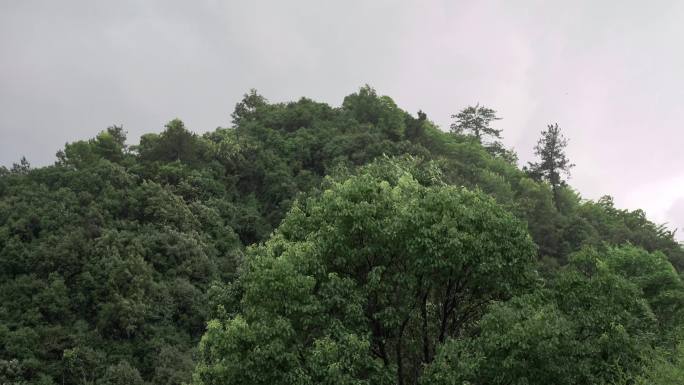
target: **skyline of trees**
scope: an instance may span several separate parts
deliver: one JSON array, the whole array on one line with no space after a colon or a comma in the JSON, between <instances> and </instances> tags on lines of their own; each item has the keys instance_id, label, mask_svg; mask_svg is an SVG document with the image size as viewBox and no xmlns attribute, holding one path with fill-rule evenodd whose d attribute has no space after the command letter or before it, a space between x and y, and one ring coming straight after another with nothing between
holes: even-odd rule
<instances>
[{"instance_id":1,"label":"skyline of trees","mask_svg":"<svg viewBox=\"0 0 684 385\"><path fill-rule=\"evenodd\" d=\"M554 192L550 183L538 180L467 135L442 132L422 111L413 116L367 86L347 96L338 108L306 98L274 104L252 91L235 108L236 125L200 134L190 131L181 120L171 120L162 132L145 134L137 145L127 145L124 128L115 125L90 138L66 144L54 165L32 168L26 160L0 172L0 380L8 383L139 384L221 383L228 372L248 384L275 379L344 383L414 383L528 384L563 375L567 384L620 382L622 377L664 385L682 371L681 340L683 250L672 231L649 220L643 211L619 209L610 197L587 201L566 183Z\"/></svg>"}]
</instances>

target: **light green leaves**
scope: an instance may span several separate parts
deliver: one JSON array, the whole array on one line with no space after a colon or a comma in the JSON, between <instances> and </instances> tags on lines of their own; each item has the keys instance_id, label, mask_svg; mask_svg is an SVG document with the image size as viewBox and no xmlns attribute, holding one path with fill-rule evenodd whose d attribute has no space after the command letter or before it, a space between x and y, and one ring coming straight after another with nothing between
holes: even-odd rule
<instances>
[{"instance_id":1,"label":"light green leaves","mask_svg":"<svg viewBox=\"0 0 684 385\"><path fill-rule=\"evenodd\" d=\"M321 383L376 384L401 379L413 383L420 378L424 365L432 361L436 351L443 342L467 332L481 316L488 303L507 298L535 284L534 259L535 249L523 226L485 195L459 188L440 185L427 187L418 183L404 163L381 161L363 169L359 174L342 181L331 180L327 189L317 196L294 206L271 240L249 251L240 284L244 291L240 314L231 319L213 322L201 345L202 359L195 374L199 384L213 382L250 384L265 383L266 379L280 383Z\"/></svg>"}]
</instances>

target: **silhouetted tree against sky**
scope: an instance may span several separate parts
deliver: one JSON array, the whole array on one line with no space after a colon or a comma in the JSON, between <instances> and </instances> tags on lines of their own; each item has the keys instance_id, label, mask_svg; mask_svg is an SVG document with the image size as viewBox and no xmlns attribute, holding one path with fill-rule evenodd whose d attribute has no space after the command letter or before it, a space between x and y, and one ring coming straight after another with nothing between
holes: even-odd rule
<instances>
[{"instance_id":1,"label":"silhouetted tree against sky","mask_svg":"<svg viewBox=\"0 0 684 385\"><path fill-rule=\"evenodd\" d=\"M495 120L501 120L496 115L496 110L477 104L473 106L468 106L455 115L450 116L456 121L450 126L452 132L461 134L466 133L474 136L481 144L486 136L492 137L497 139L501 139L501 129L491 128L490 123Z\"/></svg>"},{"instance_id":2,"label":"silhouetted tree against sky","mask_svg":"<svg viewBox=\"0 0 684 385\"><path fill-rule=\"evenodd\" d=\"M557 208L559 207L558 198L559 188L566 184L563 175L570 176L570 169L575 166L570 162L565 153L568 141L563 135L557 123L548 125L546 130L541 132L541 137L534 149L535 155L539 156L540 161L535 163L529 163L529 172L534 178L548 181L551 185L554 196L554 202Z\"/></svg>"}]
</instances>

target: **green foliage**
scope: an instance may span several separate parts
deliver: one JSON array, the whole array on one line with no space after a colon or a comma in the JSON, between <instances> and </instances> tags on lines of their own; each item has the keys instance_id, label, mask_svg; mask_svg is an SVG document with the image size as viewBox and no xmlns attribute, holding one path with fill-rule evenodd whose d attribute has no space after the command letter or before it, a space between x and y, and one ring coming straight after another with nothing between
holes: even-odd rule
<instances>
[{"instance_id":1,"label":"green foliage","mask_svg":"<svg viewBox=\"0 0 684 385\"><path fill-rule=\"evenodd\" d=\"M521 225L485 195L441 184L430 186L421 185L401 163L380 162L341 182L331 181L328 188L318 196L295 206L269 241L251 251L240 279L244 293L237 316L212 321L200 345L201 360L195 375L196 383L256 384L261 383L385 383L391 379L414 384L420 376L423 364L431 362L437 349L446 339L468 333L488 303L506 298L534 285L534 246Z\"/></svg>"},{"instance_id":2,"label":"green foliage","mask_svg":"<svg viewBox=\"0 0 684 385\"><path fill-rule=\"evenodd\" d=\"M402 138L405 130L404 115L405 113L399 109L392 99L387 96L383 96L379 97L374 89L367 85L359 90L359 92L345 97L342 105L342 109L350 114L353 119L362 124L368 124L377 129L391 140L397 140Z\"/></svg>"},{"instance_id":3,"label":"green foliage","mask_svg":"<svg viewBox=\"0 0 684 385\"><path fill-rule=\"evenodd\" d=\"M681 325L684 314L684 283L672 265L661 252L648 253L647 251L629 245L617 248L611 248L606 252L605 260L609 268L634 284L640 289L642 297L646 300L657 319L659 330L658 335L665 341L661 342L672 346L676 345L677 334Z\"/></svg>"},{"instance_id":4,"label":"green foliage","mask_svg":"<svg viewBox=\"0 0 684 385\"><path fill-rule=\"evenodd\" d=\"M451 116L455 121L450 128L453 133L461 134L466 133L475 137L479 143L482 143L484 137L489 136L500 139L502 130L490 127L490 122L502 119L496 116L496 111L490 108L478 105L466 107L457 114Z\"/></svg>"},{"instance_id":5,"label":"green foliage","mask_svg":"<svg viewBox=\"0 0 684 385\"><path fill-rule=\"evenodd\" d=\"M548 286L532 295L521 296L507 302L494 304L478 324L479 334L473 337L449 340L439 351L435 360L426 370L425 384L613 384L634 383L646 376L652 378L675 378L678 362L665 360L671 349L671 341L658 341L658 336L668 335L657 329L662 328L662 319L671 319L659 309L658 299L679 305L680 295L673 296L673 287L679 290L681 282L661 255L654 255L630 246L610 250L600 255L592 250L585 250L572 256L570 264L548 281ZM667 283L655 285L656 276L665 277ZM668 383L658 379L655 383Z\"/></svg>"},{"instance_id":6,"label":"green foliage","mask_svg":"<svg viewBox=\"0 0 684 385\"><path fill-rule=\"evenodd\" d=\"M203 142L198 139L197 135L186 130L182 121L175 119L166 125L166 130L159 135L153 134L146 134L141 137L140 144L136 149L142 161L181 161L189 163L196 163L203 149Z\"/></svg>"},{"instance_id":7,"label":"green foliage","mask_svg":"<svg viewBox=\"0 0 684 385\"><path fill-rule=\"evenodd\" d=\"M118 364L110 366L107 368L104 374L96 383L99 385L143 385L144 383L138 371L126 361L123 361Z\"/></svg>"},{"instance_id":8,"label":"green foliage","mask_svg":"<svg viewBox=\"0 0 684 385\"><path fill-rule=\"evenodd\" d=\"M0 321L7 328L0 344L1 358L19 360L27 380L36 381L42 375L72 383L90 383L104 375L106 368L124 359L144 376L152 379L155 368L151 358L166 348L175 347L183 351L191 349L204 328L206 309L206 290L211 282L234 274L234 266L239 253L237 236L224 224L209 221L220 216L209 202L186 202L167 187L141 179L126 169L105 159L77 170L65 165L33 171L21 178L11 176L0 206L2 225L0 232Z\"/></svg>"},{"instance_id":9,"label":"green foliage","mask_svg":"<svg viewBox=\"0 0 684 385\"><path fill-rule=\"evenodd\" d=\"M542 131L541 136L535 148L535 155L539 156L540 162L529 164L529 174L535 179L548 181L552 187L557 207L560 209L558 194L559 188L565 185L563 174L569 175L569 171L574 165L568 159L565 153L565 148L568 142L561 132L557 123L548 125L546 131Z\"/></svg>"},{"instance_id":10,"label":"green foliage","mask_svg":"<svg viewBox=\"0 0 684 385\"><path fill-rule=\"evenodd\" d=\"M159 133L144 134L138 145L127 146L124 128L113 125L90 139L66 144L52 167L33 168L25 158L8 168L0 167L0 382L16 384L101 383L181 384L193 381L248 383L310 382L375 383L462 383L569 383L641 380L667 384L681 366L675 347L681 343L682 291L679 272L684 268L684 251L670 230L647 219L643 211L618 210L610 197L588 202L566 184L536 180L516 166L516 155L496 142L483 144L474 136L441 132L420 110L415 118L367 85L335 107L305 98L285 103L271 103L252 89L235 107L232 126L196 135L176 118ZM500 131L480 130L480 136L500 137Z\"/></svg>"},{"instance_id":11,"label":"green foliage","mask_svg":"<svg viewBox=\"0 0 684 385\"><path fill-rule=\"evenodd\" d=\"M86 141L79 141L65 145L64 150L60 150L57 154L58 162L63 165L78 168L86 167L100 159L106 159L112 162L121 163L127 155L126 137L126 133L121 126L113 126L99 133L96 138Z\"/></svg>"},{"instance_id":12,"label":"green foliage","mask_svg":"<svg viewBox=\"0 0 684 385\"><path fill-rule=\"evenodd\" d=\"M479 323L480 333L477 337L449 340L440 349L434 362L429 365L421 383L426 384L560 384L577 384L577 367L569 364L568 356L573 350L571 332L572 325L555 306L537 297L518 297L506 304L498 304L492 307Z\"/></svg>"},{"instance_id":13,"label":"green foliage","mask_svg":"<svg viewBox=\"0 0 684 385\"><path fill-rule=\"evenodd\" d=\"M676 385L681 384L684 373L684 343L679 343L674 352L660 352L652 357L647 371L643 376L639 378L639 384L650 385Z\"/></svg>"}]
</instances>

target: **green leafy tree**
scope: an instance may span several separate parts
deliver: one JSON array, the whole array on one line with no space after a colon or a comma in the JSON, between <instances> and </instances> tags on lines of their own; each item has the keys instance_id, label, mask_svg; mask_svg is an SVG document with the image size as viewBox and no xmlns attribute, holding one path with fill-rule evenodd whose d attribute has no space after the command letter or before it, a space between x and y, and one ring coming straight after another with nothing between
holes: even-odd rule
<instances>
[{"instance_id":1,"label":"green leafy tree","mask_svg":"<svg viewBox=\"0 0 684 385\"><path fill-rule=\"evenodd\" d=\"M580 369L576 383L616 384L627 383L643 373L657 333L657 319L638 285L611 269L607 261L611 257L595 253L590 250L584 250L571 256L569 265L552 281L549 288L555 304L566 317L572 321L573 328L574 359Z\"/></svg>"},{"instance_id":2,"label":"green leafy tree","mask_svg":"<svg viewBox=\"0 0 684 385\"><path fill-rule=\"evenodd\" d=\"M642 249L629 245L611 248L605 252L604 259L611 270L627 279L641 289L643 296L656 316L660 330L658 334L665 346L671 348L675 346L679 337L678 333L684 325L684 283L675 269L663 254L659 252L650 253Z\"/></svg>"},{"instance_id":3,"label":"green leafy tree","mask_svg":"<svg viewBox=\"0 0 684 385\"><path fill-rule=\"evenodd\" d=\"M81 168L89 166L101 159L105 159L113 162L120 163L125 159L128 154L128 148L126 144L126 133L121 126L114 125L99 133L95 138L85 141L84 140L66 144L64 149L57 152L58 164L69 167Z\"/></svg>"},{"instance_id":4,"label":"green leafy tree","mask_svg":"<svg viewBox=\"0 0 684 385\"><path fill-rule=\"evenodd\" d=\"M368 85L360 88L358 92L347 96L342 103L343 110L347 112L358 122L364 124L368 124L377 129L389 138L393 140L398 140L404 137L405 131L405 112L401 111L390 97L386 96L379 96L375 90Z\"/></svg>"},{"instance_id":5,"label":"green leafy tree","mask_svg":"<svg viewBox=\"0 0 684 385\"><path fill-rule=\"evenodd\" d=\"M231 115L232 123L236 126L249 120L252 120L256 118L257 109L258 109L267 105L267 99L258 93L256 89L251 89L248 93L244 94L242 100L236 104L234 111Z\"/></svg>"},{"instance_id":6,"label":"green leafy tree","mask_svg":"<svg viewBox=\"0 0 684 385\"><path fill-rule=\"evenodd\" d=\"M459 134L468 134L474 136L479 143L483 143L484 138L490 137L500 139L502 130L491 127L491 123L496 120L501 120L496 115L496 111L487 107L477 104L474 106L468 106L456 114L450 117L456 121L450 125L451 132Z\"/></svg>"},{"instance_id":7,"label":"green leafy tree","mask_svg":"<svg viewBox=\"0 0 684 385\"><path fill-rule=\"evenodd\" d=\"M575 166L570 162L565 153L568 141L563 135L557 123L547 125L547 130L541 132L541 137L535 147L535 153L541 160L535 163L529 163L529 172L531 176L538 179L545 180L550 183L554 196L554 201L559 209L559 189L566 184L563 176L570 176L570 169Z\"/></svg>"},{"instance_id":8,"label":"green leafy tree","mask_svg":"<svg viewBox=\"0 0 684 385\"><path fill-rule=\"evenodd\" d=\"M18 175L26 175L31 170L31 166L29 161L25 158L27 157L22 156L19 162L20 163L13 163L12 166L9 171L13 174Z\"/></svg>"},{"instance_id":9,"label":"green leafy tree","mask_svg":"<svg viewBox=\"0 0 684 385\"><path fill-rule=\"evenodd\" d=\"M643 291L626 277L613 270L610 262L616 258L610 254L600 256L589 249L574 255L569 265L550 281L547 287L532 294L518 297L505 303L494 304L478 324L478 334L467 338L450 340L441 347L435 360L426 370L423 384L470 384L475 385L510 384L521 385L568 384L633 384L649 372L651 357L658 351L653 349L654 339L657 329L655 316ZM667 296L669 288L660 292Z\"/></svg>"},{"instance_id":10,"label":"green leafy tree","mask_svg":"<svg viewBox=\"0 0 684 385\"><path fill-rule=\"evenodd\" d=\"M656 354L651 357L651 361L645 374L639 378L638 385L676 385L680 384L684 375L684 343L679 343L674 352L667 351Z\"/></svg>"},{"instance_id":11,"label":"green leafy tree","mask_svg":"<svg viewBox=\"0 0 684 385\"><path fill-rule=\"evenodd\" d=\"M434 362L429 365L422 383L435 385L450 384L487 384L544 385L549 384L566 385L577 384L579 366L570 357L575 348L572 333L573 323L563 315L554 304L537 295L518 297L507 303L495 304L479 323L479 335L471 338L449 340L440 349Z\"/></svg>"},{"instance_id":12,"label":"green leafy tree","mask_svg":"<svg viewBox=\"0 0 684 385\"><path fill-rule=\"evenodd\" d=\"M193 133L187 130L183 122L178 119L174 119L167 124L164 131L160 134L147 134L142 136L139 145L135 147L141 159L145 161L162 161L166 162L177 161L192 163L198 161L204 149L202 141Z\"/></svg>"},{"instance_id":13,"label":"green leafy tree","mask_svg":"<svg viewBox=\"0 0 684 385\"><path fill-rule=\"evenodd\" d=\"M15 359L11 360L0 360L0 384L15 385L27 385L28 383L22 379L24 378L23 371L24 371L19 361Z\"/></svg>"},{"instance_id":14,"label":"green leafy tree","mask_svg":"<svg viewBox=\"0 0 684 385\"><path fill-rule=\"evenodd\" d=\"M145 384L140 375L139 372L126 361L121 361L120 363L108 367L103 376L97 380L97 385L143 385Z\"/></svg>"},{"instance_id":15,"label":"green leafy tree","mask_svg":"<svg viewBox=\"0 0 684 385\"><path fill-rule=\"evenodd\" d=\"M477 143L482 145L487 152L493 156L501 159L513 165L517 164L518 158L517 154L512 150L505 148L501 141L496 139L502 139L501 134L502 130L491 127L491 123L496 120L501 120L493 109L478 105L472 106L468 106L455 115L450 116L456 121L450 125L451 132L457 134L465 134L476 139Z\"/></svg>"},{"instance_id":16,"label":"green leafy tree","mask_svg":"<svg viewBox=\"0 0 684 385\"><path fill-rule=\"evenodd\" d=\"M333 181L321 195L294 207L276 233L265 245L255 248L247 260L240 281L244 293L237 316L212 321L200 345L200 362L195 373L195 383L255 384L278 383L417 383L424 364L431 362L438 347L448 339L467 334L489 303L510 297L520 290L532 287L535 279L533 264L534 247L521 224L483 194L441 185L423 186L401 164L381 162L344 181Z\"/></svg>"}]
</instances>

